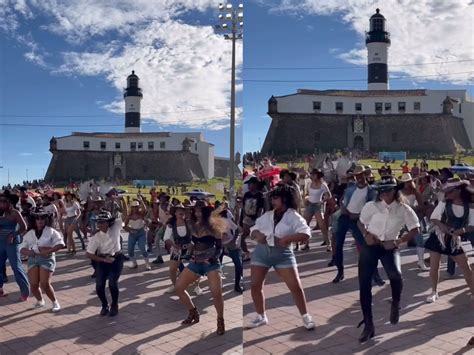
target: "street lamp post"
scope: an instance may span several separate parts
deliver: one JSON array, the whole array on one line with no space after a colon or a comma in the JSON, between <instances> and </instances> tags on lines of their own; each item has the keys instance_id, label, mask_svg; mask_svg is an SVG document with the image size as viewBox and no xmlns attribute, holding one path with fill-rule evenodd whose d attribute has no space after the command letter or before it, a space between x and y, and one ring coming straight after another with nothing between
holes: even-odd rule
<instances>
[{"instance_id":1,"label":"street lamp post","mask_svg":"<svg viewBox=\"0 0 474 355\"><path fill-rule=\"evenodd\" d=\"M235 55L236 41L243 38L243 4L239 4L236 8L230 3L221 3L219 6L219 16L220 24L215 27L224 32L224 39L232 41L232 57L231 80L231 107L230 130L230 140L229 185L229 200L231 207L235 207Z\"/></svg>"}]
</instances>

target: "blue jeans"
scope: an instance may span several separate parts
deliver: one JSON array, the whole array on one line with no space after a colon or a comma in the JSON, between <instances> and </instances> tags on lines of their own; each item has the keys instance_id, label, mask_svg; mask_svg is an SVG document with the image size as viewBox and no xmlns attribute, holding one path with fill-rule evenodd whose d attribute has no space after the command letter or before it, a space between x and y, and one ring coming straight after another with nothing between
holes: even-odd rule
<instances>
[{"instance_id":1,"label":"blue jeans","mask_svg":"<svg viewBox=\"0 0 474 355\"><path fill-rule=\"evenodd\" d=\"M222 265L223 258L226 254L231 258L234 264L235 272L235 284L240 283L241 280L243 276L243 268L241 254L241 250L239 249L229 249L231 250L227 250L227 252L223 252L220 258L220 261Z\"/></svg>"},{"instance_id":2,"label":"blue jeans","mask_svg":"<svg viewBox=\"0 0 474 355\"><path fill-rule=\"evenodd\" d=\"M4 237L0 237L0 270L4 269L6 263L7 257L9 261L22 296L29 296L30 292L29 284L27 276L23 268L20 257L20 251L19 244L20 236L17 236L12 244L7 243L7 239ZM0 277L0 288L3 288L3 279L4 278Z\"/></svg>"},{"instance_id":3,"label":"blue jeans","mask_svg":"<svg viewBox=\"0 0 474 355\"><path fill-rule=\"evenodd\" d=\"M349 216L344 214L341 214L337 222L336 238L336 242L335 263L339 271L344 271L343 260L343 248L347 232L350 230L359 247L365 245L364 239L357 225L357 220L351 220Z\"/></svg>"},{"instance_id":4,"label":"blue jeans","mask_svg":"<svg viewBox=\"0 0 474 355\"><path fill-rule=\"evenodd\" d=\"M148 254L146 248L146 233L144 229L142 229L138 231L133 233L129 233L128 240L128 254L130 258L134 258L135 254L135 246L137 243L139 248L141 252L141 253L144 258L148 258Z\"/></svg>"}]
</instances>

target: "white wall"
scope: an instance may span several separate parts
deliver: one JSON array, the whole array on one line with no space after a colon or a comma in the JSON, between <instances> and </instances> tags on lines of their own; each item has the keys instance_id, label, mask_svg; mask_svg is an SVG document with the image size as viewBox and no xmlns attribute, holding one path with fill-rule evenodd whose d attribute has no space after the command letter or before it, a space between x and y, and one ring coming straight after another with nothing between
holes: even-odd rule
<instances>
[{"instance_id":1,"label":"white wall","mask_svg":"<svg viewBox=\"0 0 474 355\"><path fill-rule=\"evenodd\" d=\"M461 104L461 113L459 113L459 105L455 105L453 112L454 115L463 118L467 133L470 140L471 145L474 149L474 102L470 101L463 101Z\"/></svg>"},{"instance_id":2,"label":"white wall","mask_svg":"<svg viewBox=\"0 0 474 355\"><path fill-rule=\"evenodd\" d=\"M285 113L309 113L336 114L335 102L343 102L344 108L342 114L375 114L375 102L381 102L384 104L390 102L392 107L390 111L385 111L385 105L382 113L393 114L398 114L398 102L406 102L406 109L404 113L442 113L442 101L448 96L464 100L466 96L465 90L426 90L426 96L396 96L360 97L332 96L312 94L299 94L280 97L276 97L278 104L278 112ZM321 111L313 111L313 101L321 101ZM355 103L362 103L362 111L355 111ZM420 102L421 107L420 111L414 110L414 102Z\"/></svg>"},{"instance_id":3,"label":"white wall","mask_svg":"<svg viewBox=\"0 0 474 355\"><path fill-rule=\"evenodd\" d=\"M202 142L197 142L197 152L199 156L199 160L201 164L206 179L210 179L214 177L214 172L215 174L214 167L214 145ZM191 150L194 153L194 143Z\"/></svg>"}]
</instances>

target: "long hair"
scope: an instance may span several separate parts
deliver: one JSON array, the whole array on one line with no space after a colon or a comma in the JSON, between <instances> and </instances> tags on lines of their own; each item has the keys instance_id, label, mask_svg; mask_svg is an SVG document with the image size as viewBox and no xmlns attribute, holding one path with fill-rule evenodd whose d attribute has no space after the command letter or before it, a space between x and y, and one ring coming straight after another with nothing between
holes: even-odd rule
<instances>
[{"instance_id":1,"label":"long hair","mask_svg":"<svg viewBox=\"0 0 474 355\"><path fill-rule=\"evenodd\" d=\"M279 183L275 188L270 194L271 198L275 197L279 197L281 198L283 203L287 209L295 209L295 211L298 207L295 197L295 188L289 185L285 184Z\"/></svg>"},{"instance_id":2,"label":"long hair","mask_svg":"<svg viewBox=\"0 0 474 355\"><path fill-rule=\"evenodd\" d=\"M460 190L460 197L463 203L471 203L471 195L472 193L468 190L466 185L462 185L456 188Z\"/></svg>"},{"instance_id":3,"label":"long hair","mask_svg":"<svg viewBox=\"0 0 474 355\"><path fill-rule=\"evenodd\" d=\"M226 231L227 227L227 223L225 219L219 216L213 215L213 208L209 206L201 207L202 218L201 219L201 227L207 230L212 233L214 237L219 237ZM192 222L198 221L193 210L193 217L194 221Z\"/></svg>"}]
</instances>

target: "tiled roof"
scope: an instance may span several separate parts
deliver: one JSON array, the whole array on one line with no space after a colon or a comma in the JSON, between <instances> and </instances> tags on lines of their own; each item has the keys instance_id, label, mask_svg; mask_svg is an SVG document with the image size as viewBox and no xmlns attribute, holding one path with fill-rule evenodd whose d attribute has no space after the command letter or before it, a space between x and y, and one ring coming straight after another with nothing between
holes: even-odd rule
<instances>
[{"instance_id":1,"label":"tiled roof","mask_svg":"<svg viewBox=\"0 0 474 355\"><path fill-rule=\"evenodd\" d=\"M330 96L353 97L378 97L401 96L425 96L427 91L423 89L413 90L317 90L299 89L298 94L312 95L319 96Z\"/></svg>"}]
</instances>

